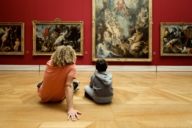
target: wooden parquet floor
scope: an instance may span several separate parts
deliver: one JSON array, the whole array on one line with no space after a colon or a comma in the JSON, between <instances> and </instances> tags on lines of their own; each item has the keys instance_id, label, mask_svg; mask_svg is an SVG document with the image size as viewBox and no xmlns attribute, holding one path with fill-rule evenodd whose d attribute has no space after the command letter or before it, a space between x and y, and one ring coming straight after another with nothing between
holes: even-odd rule
<instances>
[{"instance_id":1,"label":"wooden parquet floor","mask_svg":"<svg viewBox=\"0 0 192 128\"><path fill-rule=\"evenodd\" d=\"M74 122L67 120L66 109L66 101L58 104L43 104L39 103L39 98L37 94L36 85L43 77L43 72L29 71L0 71L0 128L192 128L192 72L117 72L113 72L113 78L114 96L113 103L109 105L98 105L89 100L84 97L84 86L88 84L92 72L78 72L78 78L80 81L80 89L74 96L74 106L83 113L79 120Z\"/></svg>"}]
</instances>

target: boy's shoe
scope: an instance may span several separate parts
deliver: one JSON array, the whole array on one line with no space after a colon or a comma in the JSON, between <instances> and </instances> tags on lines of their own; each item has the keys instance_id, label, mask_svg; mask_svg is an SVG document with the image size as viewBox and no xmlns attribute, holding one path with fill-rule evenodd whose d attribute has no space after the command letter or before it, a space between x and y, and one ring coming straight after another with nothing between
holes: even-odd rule
<instances>
[{"instance_id":1,"label":"boy's shoe","mask_svg":"<svg viewBox=\"0 0 192 128\"><path fill-rule=\"evenodd\" d=\"M75 93L78 89L79 91L79 86L80 82L77 80L73 80L73 90Z\"/></svg>"}]
</instances>

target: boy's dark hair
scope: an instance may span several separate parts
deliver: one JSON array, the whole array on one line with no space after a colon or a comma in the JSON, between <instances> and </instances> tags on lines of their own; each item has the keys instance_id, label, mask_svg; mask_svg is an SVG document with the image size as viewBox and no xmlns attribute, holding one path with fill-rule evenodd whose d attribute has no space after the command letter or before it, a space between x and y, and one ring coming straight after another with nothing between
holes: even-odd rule
<instances>
[{"instance_id":1,"label":"boy's dark hair","mask_svg":"<svg viewBox=\"0 0 192 128\"><path fill-rule=\"evenodd\" d=\"M96 62L96 70L97 68L98 72L102 72L106 71L108 65L106 61L104 60L106 59L98 59Z\"/></svg>"}]
</instances>

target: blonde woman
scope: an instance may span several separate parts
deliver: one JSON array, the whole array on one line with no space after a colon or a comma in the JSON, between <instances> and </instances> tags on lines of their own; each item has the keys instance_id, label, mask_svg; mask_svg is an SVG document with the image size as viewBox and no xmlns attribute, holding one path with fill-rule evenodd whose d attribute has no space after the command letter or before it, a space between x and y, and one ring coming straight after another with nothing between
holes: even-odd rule
<instances>
[{"instance_id":1,"label":"blonde woman","mask_svg":"<svg viewBox=\"0 0 192 128\"><path fill-rule=\"evenodd\" d=\"M74 79L75 81L76 77L76 63L75 65L76 59L76 54L72 47L70 46L58 46L55 52L52 54L51 59L47 62L46 67L44 74L43 80L42 82L38 84L38 93L41 99L42 104L43 103L52 102L59 102L64 100L65 99L66 99L67 105L68 119L75 120L79 119L79 115L81 114L79 111L74 109L73 104L73 93L74 89L72 85Z\"/></svg>"}]
</instances>

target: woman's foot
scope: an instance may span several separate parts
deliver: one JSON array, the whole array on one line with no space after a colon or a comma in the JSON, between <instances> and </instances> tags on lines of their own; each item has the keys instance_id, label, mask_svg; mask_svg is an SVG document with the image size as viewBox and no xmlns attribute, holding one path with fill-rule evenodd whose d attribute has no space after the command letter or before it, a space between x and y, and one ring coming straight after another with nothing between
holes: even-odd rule
<instances>
[{"instance_id":1,"label":"woman's foot","mask_svg":"<svg viewBox=\"0 0 192 128\"><path fill-rule=\"evenodd\" d=\"M37 88L40 88L43 82L41 82L37 84Z\"/></svg>"},{"instance_id":2,"label":"woman's foot","mask_svg":"<svg viewBox=\"0 0 192 128\"><path fill-rule=\"evenodd\" d=\"M75 92L79 90L79 86L80 82L77 80L73 80L73 91Z\"/></svg>"}]
</instances>

